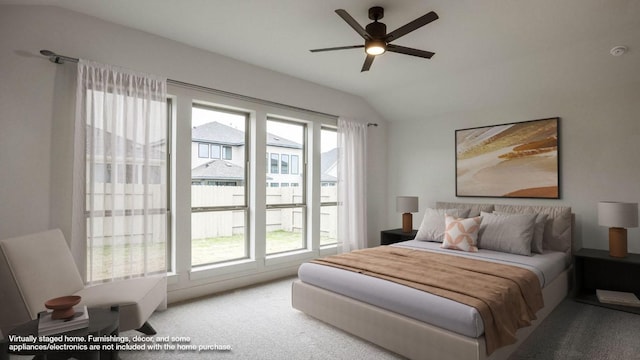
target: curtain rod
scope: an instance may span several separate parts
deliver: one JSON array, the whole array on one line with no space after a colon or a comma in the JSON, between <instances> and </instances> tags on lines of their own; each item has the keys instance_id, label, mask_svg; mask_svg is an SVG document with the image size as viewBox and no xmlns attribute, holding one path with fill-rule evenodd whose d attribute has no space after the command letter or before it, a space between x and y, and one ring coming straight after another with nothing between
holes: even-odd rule
<instances>
[{"instance_id":1,"label":"curtain rod","mask_svg":"<svg viewBox=\"0 0 640 360\"><path fill-rule=\"evenodd\" d=\"M333 119L338 119L337 115L306 109L294 106L261 99L226 91L180 81L169 79L167 79L167 83L178 86L180 86L194 89L213 93L224 96L247 101L264 105L267 105L292 110L304 112L315 115L326 117ZM66 61L71 62L78 63L80 59L76 58L57 54L55 52L48 50L40 50L40 54L47 57L52 62L56 64L62 64Z\"/></svg>"}]
</instances>

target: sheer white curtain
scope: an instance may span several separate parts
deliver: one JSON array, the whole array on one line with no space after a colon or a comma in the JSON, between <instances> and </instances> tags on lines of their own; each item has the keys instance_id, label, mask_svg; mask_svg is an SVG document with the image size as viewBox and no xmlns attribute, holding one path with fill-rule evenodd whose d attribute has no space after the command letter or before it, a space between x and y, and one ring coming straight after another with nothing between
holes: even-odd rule
<instances>
[{"instance_id":1,"label":"sheer white curtain","mask_svg":"<svg viewBox=\"0 0 640 360\"><path fill-rule=\"evenodd\" d=\"M76 102L74 157L73 225L71 248L87 283L110 281L115 279L166 273L167 263L167 120L166 79L80 59L78 64Z\"/></svg>"},{"instance_id":2,"label":"sheer white curtain","mask_svg":"<svg viewBox=\"0 0 640 360\"><path fill-rule=\"evenodd\" d=\"M339 117L338 122L338 150L339 154L338 189L338 236L344 252L367 247L367 229L366 214L367 208L366 195L367 125Z\"/></svg>"}]
</instances>

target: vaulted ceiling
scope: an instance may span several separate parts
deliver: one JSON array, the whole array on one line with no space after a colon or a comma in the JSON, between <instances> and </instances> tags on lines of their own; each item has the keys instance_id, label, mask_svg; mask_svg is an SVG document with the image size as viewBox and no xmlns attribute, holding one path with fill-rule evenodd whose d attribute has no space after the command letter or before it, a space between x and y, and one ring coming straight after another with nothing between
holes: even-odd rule
<instances>
[{"instance_id":1,"label":"vaulted ceiling","mask_svg":"<svg viewBox=\"0 0 640 360\"><path fill-rule=\"evenodd\" d=\"M447 113L503 104L528 98L536 100L590 92L595 87L613 87L620 82L640 82L640 1L634 0L379 0L207 0L108 0L0 0L3 3L55 5L158 35L252 64L362 96L383 116L390 121L419 120ZM384 22L390 31L430 11L436 11L439 19L399 39L395 44L436 52L431 60L390 53L377 57L369 72L360 72L365 55L362 49L317 53L310 53L308 49L359 44L363 39L335 13L335 9L343 8L363 26L370 22L366 13L371 6L382 6L385 10ZM615 45L626 45L629 49L625 56L613 57L609 52Z\"/></svg>"}]
</instances>

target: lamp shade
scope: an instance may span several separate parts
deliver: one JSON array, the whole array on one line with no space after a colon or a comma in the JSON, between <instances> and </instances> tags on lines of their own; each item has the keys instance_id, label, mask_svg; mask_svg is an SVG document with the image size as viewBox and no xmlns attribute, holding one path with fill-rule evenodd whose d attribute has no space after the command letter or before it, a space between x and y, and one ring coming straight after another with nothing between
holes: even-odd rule
<instances>
[{"instance_id":1,"label":"lamp shade","mask_svg":"<svg viewBox=\"0 0 640 360\"><path fill-rule=\"evenodd\" d=\"M622 228L629 228L638 227L638 203L606 202L598 202L598 224L602 226Z\"/></svg>"},{"instance_id":2,"label":"lamp shade","mask_svg":"<svg viewBox=\"0 0 640 360\"><path fill-rule=\"evenodd\" d=\"M412 196L398 196L396 199L396 208L397 212L406 213L411 213L418 212L418 197Z\"/></svg>"}]
</instances>

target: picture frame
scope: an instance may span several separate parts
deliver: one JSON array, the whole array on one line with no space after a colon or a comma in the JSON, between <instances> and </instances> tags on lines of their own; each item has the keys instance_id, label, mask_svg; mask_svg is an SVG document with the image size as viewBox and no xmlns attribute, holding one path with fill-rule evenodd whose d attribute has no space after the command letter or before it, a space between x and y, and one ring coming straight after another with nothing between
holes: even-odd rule
<instances>
[{"instance_id":1,"label":"picture frame","mask_svg":"<svg viewBox=\"0 0 640 360\"><path fill-rule=\"evenodd\" d=\"M456 197L538 198L545 199L560 199L559 127L560 117L548 118L455 130L455 145Z\"/></svg>"}]
</instances>

